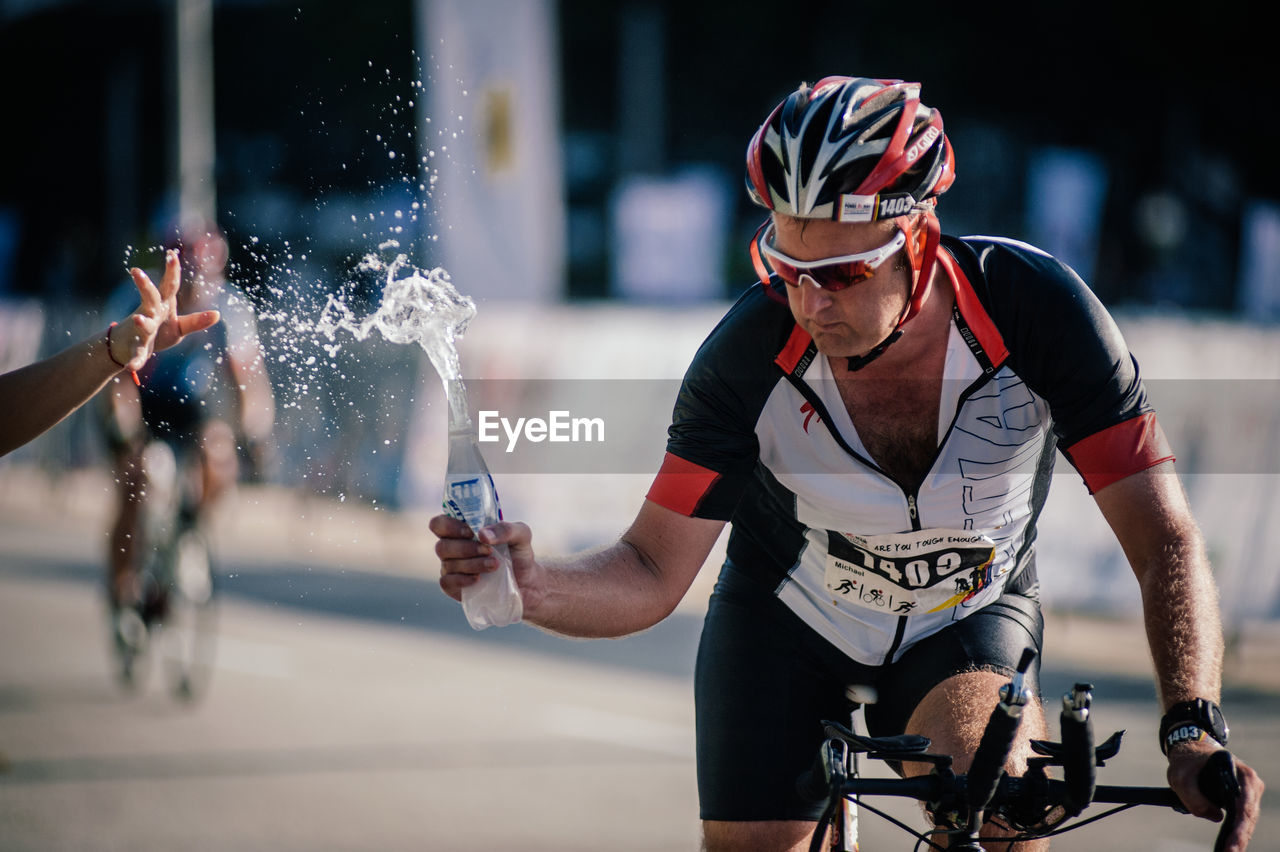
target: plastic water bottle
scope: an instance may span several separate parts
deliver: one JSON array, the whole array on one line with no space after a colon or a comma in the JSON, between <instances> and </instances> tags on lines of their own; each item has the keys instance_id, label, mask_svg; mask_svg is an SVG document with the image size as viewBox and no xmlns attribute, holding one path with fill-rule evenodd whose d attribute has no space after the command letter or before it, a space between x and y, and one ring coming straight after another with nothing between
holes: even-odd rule
<instances>
[{"instance_id":1,"label":"plastic water bottle","mask_svg":"<svg viewBox=\"0 0 1280 852\"><path fill-rule=\"evenodd\" d=\"M443 506L447 514L466 523L476 533L485 526L502 519L500 504L492 479L479 448L475 430L467 410L464 386L460 379L446 383L450 412L449 449L444 492ZM518 622L522 616L522 601L515 580L506 543L492 547L500 566L497 570L480 575L476 582L462 590L462 607L470 625L478 630L493 626L505 626Z\"/></svg>"}]
</instances>

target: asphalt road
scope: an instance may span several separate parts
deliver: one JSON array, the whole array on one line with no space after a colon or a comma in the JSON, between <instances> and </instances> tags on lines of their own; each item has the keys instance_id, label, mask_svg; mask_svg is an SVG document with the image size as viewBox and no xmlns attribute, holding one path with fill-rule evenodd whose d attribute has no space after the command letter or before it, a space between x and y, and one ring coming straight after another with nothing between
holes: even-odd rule
<instances>
[{"instance_id":1,"label":"asphalt road","mask_svg":"<svg viewBox=\"0 0 1280 852\"><path fill-rule=\"evenodd\" d=\"M475 633L433 583L418 528L409 521L271 495L241 495L250 505L220 529L222 603L217 669L207 698L191 706L170 699L157 672L136 692L123 691L112 679L99 577L105 515L101 482L91 479L51 485L11 473L0 477L0 820L0 850L551 850L676 850L698 848L691 679L702 584L674 617L644 635L616 641L573 642L519 627ZM1056 621L1043 681L1055 695L1080 678L1096 682L1098 729L1129 729L1124 752L1099 775L1103 783L1159 784L1163 761L1153 742L1154 702L1137 625L1066 617ZM1226 699L1238 751L1265 775L1280 780L1279 678L1274 675L1272 632L1262 631L1237 649ZM1055 842L1054 849L1210 849L1214 826L1174 814L1134 811ZM867 816L862 849L911 848L894 830ZM1264 826L1252 848L1280 850ZM1269 794L1265 819L1274 822L1280 803ZM893 811L918 823L910 806ZM315 539L320 528L343 543Z\"/></svg>"}]
</instances>

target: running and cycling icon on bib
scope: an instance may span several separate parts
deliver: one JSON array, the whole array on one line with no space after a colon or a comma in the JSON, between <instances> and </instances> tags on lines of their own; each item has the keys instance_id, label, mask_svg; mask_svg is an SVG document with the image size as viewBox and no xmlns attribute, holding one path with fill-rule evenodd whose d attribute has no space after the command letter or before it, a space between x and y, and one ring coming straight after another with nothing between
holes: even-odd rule
<instances>
[{"instance_id":1,"label":"running and cycling icon on bib","mask_svg":"<svg viewBox=\"0 0 1280 852\"><path fill-rule=\"evenodd\" d=\"M882 535L863 535L828 531L825 583L837 607L846 602L870 610L897 615L939 612L965 603L991 584L995 542L985 535L968 530L931 529Z\"/></svg>"}]
</instances>

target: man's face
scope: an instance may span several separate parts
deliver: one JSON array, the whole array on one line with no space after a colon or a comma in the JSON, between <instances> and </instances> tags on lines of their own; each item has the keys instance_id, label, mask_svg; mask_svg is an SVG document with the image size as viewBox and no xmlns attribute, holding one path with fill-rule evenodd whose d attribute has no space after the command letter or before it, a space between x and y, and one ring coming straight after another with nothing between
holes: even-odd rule
<instances>
[{"instance_id":1,"label":"man's face","mask_svg":"<svg viewBox=\"0 0 1280 852\"><path fill-rule=\"evenodd\" d=\"M220 235L202 235L191 239L182 247L183 279L178 298L179 308L184 313L213 307L222 287L223 273L227 260L227 245Z\"/></svg>"},{"instance_id":2,"label":"man's face","mask_svg":"<svg viewBox=\"0 0 1280 852\"><path fill-rule=\"evenodd\" d=\"M809 277L801 278L799 286L786 285L788 302L796 321L812 338L822 354L834 357L851 357L865 354L891 334L909 301L911 280L908 268L904 263L906 252L902 251L885 262L865 281L835 292L816 286ZM873 251L893 238L896 227L893 221L851 224L825 220L804 220L775 214L774 248L796 260L812 261Z\"/></svg>"}]
</instances>

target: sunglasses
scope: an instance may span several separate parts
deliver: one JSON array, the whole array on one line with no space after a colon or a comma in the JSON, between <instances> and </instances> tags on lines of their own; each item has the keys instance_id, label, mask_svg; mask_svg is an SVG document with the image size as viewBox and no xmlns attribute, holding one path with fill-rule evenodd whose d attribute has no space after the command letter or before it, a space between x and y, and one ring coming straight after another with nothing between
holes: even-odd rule
<instances>
[{"instance_id":1,"label":"sunglasses","mask_svg":"<svg viewBox=\"0 0 1280 852\"><path fill-rule=\"evenodd\" d=\"M839 291L863 282L871 278L883 263L904 247L907 240L906 234L900 229L896 230L894 236L881 247L867 252L808 261L798 260L779 251L771 245L776 232L772 221L761 224L754 239L769 266L784 282L793 287L799 287L802 278L807 276L819 287L832 292Z\"/></svg>"}]
</instances>

